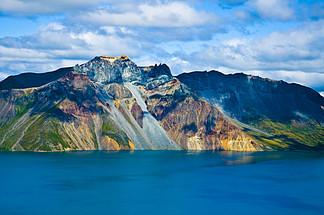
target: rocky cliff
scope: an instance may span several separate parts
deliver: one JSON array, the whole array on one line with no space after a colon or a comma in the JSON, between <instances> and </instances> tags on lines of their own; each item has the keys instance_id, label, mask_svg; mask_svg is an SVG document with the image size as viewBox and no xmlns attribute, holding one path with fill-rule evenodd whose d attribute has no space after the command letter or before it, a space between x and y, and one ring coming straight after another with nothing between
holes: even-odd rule
<instances>
[{"instance_id":1,"label":"rocky cliff","mask_svg":"<svg viewBox=\"0 0 324 215\"><path fill-rule=\"evenodd\" d=\"M176 77L199 96L220 110L233 122L240 127L257 142L271 149L288 150L320 150L324 149L324 98L317 92L307 87L296 84L290 84L283 81L277 81L244 74L243 73L226 75L216 71L208 72L195 72L182 74Z\"/></svg>"},{"instance_id":2,"label":"rocky cliff","mask_svg":"<svg viewBox=\"0 0 324 215\"><path fill-rule=\"evenodd\" d=\"M205 101L196 96L193 92L171 75L170 69L165 64L146 67L139 67L126 56L114 57L101 56L95 58L84 64L73 67L62 76L57 74L57 79L39 82L33 81L28 85L12 85L0 91L0 150L52 151L81 150L122 150L165 149L176 150L180 149L209 150L227 150L250 151L262 150L262 146L257 143L230 121L224 117L222 113ZM10 77L19 81L19 77ZM4 79L3 83L9 81Z\"/></svg>"}]
</instances>

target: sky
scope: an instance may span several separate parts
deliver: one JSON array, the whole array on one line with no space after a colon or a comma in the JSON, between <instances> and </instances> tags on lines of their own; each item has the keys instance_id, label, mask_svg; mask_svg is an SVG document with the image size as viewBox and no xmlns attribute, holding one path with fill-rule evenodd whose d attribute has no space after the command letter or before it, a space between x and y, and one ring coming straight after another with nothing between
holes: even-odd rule
<instances>
[{"instance_id":1,"label":"sky","mask_svg":"<svg viewBox=\"0 0 324 215\"><path fill-rule=\"evenodd\" d=\"M0 0L0 81L8 76L25 72L41 72L52 71L59 68L84 63L93 58L101 55L112 56L128 55L137 65L145 66L157 63L167 63L174 75L192 71L217 70L227 74L241 72L248 74L279 80L298 83L311 87L324 95L324 0L214 0L160 1L107 0Z\"/></svg>"}]
</instances>

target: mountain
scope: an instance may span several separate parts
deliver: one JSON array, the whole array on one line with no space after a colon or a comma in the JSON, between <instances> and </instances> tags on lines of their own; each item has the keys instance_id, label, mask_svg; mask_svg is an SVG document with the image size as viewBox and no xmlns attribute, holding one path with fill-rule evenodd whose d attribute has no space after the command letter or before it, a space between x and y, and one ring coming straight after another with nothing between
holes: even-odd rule
<instances>
[{"instance_id":1,"label":"mountain","mask_svg":"<svg viewBox=\"0 0 324 215\"><path fill-rule=\"evenodd\" d=\"M1 82L0 101L0 150L57 151L80 150L167 150L177 150L181 149L198 150L222 150L255 151L263 150L264 146L258 143L223 115L218 109L199 97L194 92L172 75L168 66L163 64L146 67L139 67L125 55L118 57L109 57L103 56L97 57L84 64L49 73L37 74L38 79L26 81L32 74L24 74L8 78Z\"/></svg>"},{"instance_id":2,"label":"mountain","mask_svg":"<svg viewBox=\"0 0 324 215\"><path fill-rule=\"evenodd\" d=\"M44 85L48 83L56 80L62 77L67 74L73 70L73 67L69 67L65 68L62 68L55 71L43 73L23 73L18 75L12 76L7 77L6 79L0 82L0 90L17 89L29 88L34 87L38 87Z\"/></svg>"},{"instance_id":3,"label":"mountain","mask_svg":"<svg viewBox=\"0 0 324 215\"><path fill-rule=\"evenodd\" d=\"M283 81L279 81L248 75L242 73L226 75L216 71L205 72L180 73L176 78L187 86L200 97L219 109L224 114L234 123L260 144L265 146L270 149L287 150L324 150L324 98L317 92L307 87L296 84L290 84Z\"/></svg>"}]
</instances>

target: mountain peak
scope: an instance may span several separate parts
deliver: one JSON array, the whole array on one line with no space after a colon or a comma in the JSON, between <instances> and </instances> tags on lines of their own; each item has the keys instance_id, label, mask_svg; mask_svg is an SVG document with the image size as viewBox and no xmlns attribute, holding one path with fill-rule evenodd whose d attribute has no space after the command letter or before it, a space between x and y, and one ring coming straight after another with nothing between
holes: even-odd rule
<instances>
[{"instance_id":1,"label":"mountain peak","mask_svg":"<svg viewBox=\"0 0 324 215\"><path fill-rule=\"evenodd\" d=\"M117 57L102 56L98 56L84 64L75 66L74 69L75 72L86 73L92 81L98 82L102 84L118 83L129 82L133 82L139 84L145 85L153 81L160 83L163 83L173 78L169 67L165 64L163 64L145 67L138 67L127 55L122 55Z\"/></svg>"},{"instance_id":2,"label":"mountain peak","mask_svg":"<svg viewBox=\"0 0 324 215\"><path fill-rule=\"evenodd\" d=\"M126 60L130 60L131 59L127 56L123 54L123 55L115 57L104 56L100 56L100 59L106 60L110 62L111 63L112 63L118 59L122 60L122 61Z\"/></svg>"}]
</instances>

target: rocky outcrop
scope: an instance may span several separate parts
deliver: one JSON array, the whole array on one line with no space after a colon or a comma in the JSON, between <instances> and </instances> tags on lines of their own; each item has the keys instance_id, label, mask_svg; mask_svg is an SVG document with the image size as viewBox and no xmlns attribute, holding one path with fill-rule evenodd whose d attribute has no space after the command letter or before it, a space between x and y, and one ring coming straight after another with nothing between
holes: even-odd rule
<instances>
[{"instance_id":1,"label":"rocky outcrop","mask_svg":"<svg viewBox=\"0 0 324 215\"><path fill-rule=\"evenodd\" d=\"M134 102L131 106L131 113L134 118L138 124L142 127L143 127L143 122L144 114L141 108L137 103L138 102Z\"/></svg>"},{"instance_id":2,"label":"rocky outcrop","mask_svg":"<svg viewBox=\"0 0 324 215\"><path fill-rule=\"evenodd\" d=\"M208 72L195 72L182 74L176 77L199 96L220 110L230 118L259 143L263 145L268 149L285 150L324 150L324 108L324 97L312 89L296 84L290 84L283 81L277 81L244 74L243 73L226 75L216 71Z\"/></svg>"},{"instance_id":3,"label":"rocky outcrop","mask_svg":"<svg viewBox=\"0 0 324 215\"><path fill-rule=\"evenodd\" d=\"M231 80L222 80L223 75L217 74L194 73L192 78L187 75L173 77L168 66L163 64L146 67L139 67L126 56L113 57L99 56L84 64L76 66L63 76L38 87L22 89L11 88L0 92L0 150L64 151L67 150L177 150L181 149L194 150L220 150L253 151L268 149L282 149L286 144L288 149L301 149L299 145L305 146L305 143L297 143L296 148L292 148L293 143L285 143L280 142L283 133L272 133L266 129L261 132L268 137L254 135L260 128L250 122L249 127L242 126L243 119L248 119L252 116L257 120L256 116L268 117L284 115L286 109L299 111L300 118L293 118L293 123L290 131L302 125L308 129L314 124L299 120L303 114L308 117L312 114L321 119L321 112L317 109L313 112L295 100L299 98L302 103L306 101L310 103L309 107L323 105L321 99L309 89L289 89L296 86L273 81L242 75L224 76ZM274 129L284 125L277 122L263 120L264 126L271 125ZM315 133L305 129L302 134L321 138L322 131ZM292 102L294 97L293 107L285 107L285 101ZM263 139L271 142L271 144L259 140ZM295 136L298 142L301 136ZM229 113L230 118L222 113ZM312 146L307 145L311 150ZM270 106L274 106L272 111Z\"/></svg>"},{"instance_id":4,"label":"rocky outcrop","mask_svg":"<svg viewBox=\"0 0 324 215\"><path fill-rule=\"evenodd\" d=\"M12 90L11 105L3 106L0 111L7 114L10 110L13 118L1 124L0 135L1 142L0 147L3 150L53 151L80 150L114 149L112 139L119 143L119 149L131 149L130 140L122 129L114 123L111 115L104 107L100 97L97 93L95 84L86 75L77 73L70 73L57 81L43 87L37 88L31 90ZM107 144L105 140L110 140Z\"/></svg>"},{"instance_id":5,"label":"rocky outcrop","mask_svg":"<svg viewBox=\"0 0 324 215\"><path fill-rule=\"evenodd\" d=\"M225 111L228 115L241 121L245 121L254 116L263 116L276 119L294 119L299 114L319 121L324 123L324 110L320 107L324 106L324 97L312 89L296 84L290 84L283 81L279 81L248 75L242 73L225 75L216 71L200 72L184 73L176 77L177 78L204 99L214 105L217 105Z\"/></svg>"},{"instance_id":6,"label":"rocky outcrop","mask_svg":"<svg viewBox=\"0 0 324 215\"><path fill-rule=\"evenodd\" d=\"M107 85L105 87L106 92L111 96L113 100L118 99L131 98L132 96L131 92L125 87L121 84L114 83Z\"/></svg>"},{"instance_id":7,"label":"rocky outcrop","mask_svg":"<svg viewBox=\"0 0 324 215\"><path fill-rule=\"evenodd\" d=\"M84 74L87 74L92 81L101 83L105 85L107 84L116 83L131 82L135 84L142 85L150 84L155 86L157 83L169 81L172 77L171 72L168 66L164 64L146 67L139 67L126 56L114 57L110 57L102 56L100 57L96 57L88 62L84 64L75 66L73 71Z\"/></svg>"},{"instance_id":8,"label":"rocky outcrop","mask_svg":"<svg viewBox=\"0 0 324 215\"><path fill-rule=\"evenodd\" d=\"M182 148L192 150L224 150L247 151L254 151L262 149L256 144L246 135L235 126L226 120L219 111L204 101L199 101L195 100L191 97L186 97L180 98L168 97L170 98L150 99L148 111L153 114L156 118L160 120L162 126L168 133L173 140L179 144Z\"/></svg>"},{"instance_id":9,"label":"rocky outcrop","mask_svg":"<svg viewBox=\"0 0 324 215\"><path fill-rule=\"evenodd\" d=\"M184 87L177 79L173 79L173 80L154 89L141 88L144 95L147 95L146 100L148 110L160 123L162 127L170 136L170 137L184 149L191 150L222 150L245 151L255 151L262 150L260 146L253 141L253 140L225 118L217 109L206 102L198 98Z\"/></svg>"}]
</instances>

